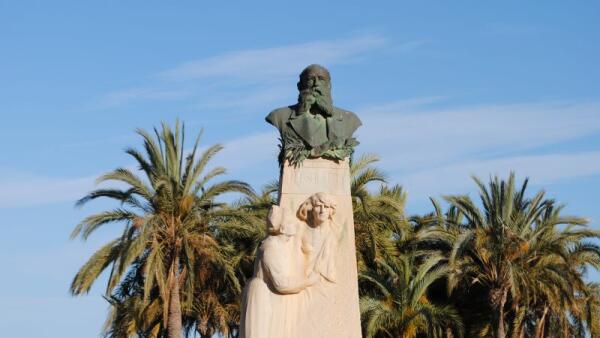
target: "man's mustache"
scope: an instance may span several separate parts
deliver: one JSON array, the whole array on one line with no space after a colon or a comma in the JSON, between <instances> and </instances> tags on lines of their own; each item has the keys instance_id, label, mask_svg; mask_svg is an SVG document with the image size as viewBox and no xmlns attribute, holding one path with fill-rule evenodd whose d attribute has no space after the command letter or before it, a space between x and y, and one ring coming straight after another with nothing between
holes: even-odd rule
<instances>
[{"instance_id":1,"label":"man's mustache","mask_svg":"<svg viewBox=\"0 0 600 338\"><path fill-rule=\"evenodd\" d=\"M307 111L314 107L318 108L324 115L329 116L333 116L333 106L331 98L326 88L324 89L316 87L314 88L308 88L300 91L299 99L299 103L301 107L301 111ZM308 97L314 97L314 102L309 103Z\"/></svg>"},{"instance_id":2,"label":"man's mustache","mask_svg":"<svg viewBox=\"0 0 600 338\"><path fill-rule=\"evenodd\" d=\"M324 99L328 101L331 101L331 96L326 88L316 87L312 87L314 88L307 88L300 91L300 96L299 94L300 99L304 99L310 96L312 96L318 99L320 98Z\"/></svg>"}]
</instances>

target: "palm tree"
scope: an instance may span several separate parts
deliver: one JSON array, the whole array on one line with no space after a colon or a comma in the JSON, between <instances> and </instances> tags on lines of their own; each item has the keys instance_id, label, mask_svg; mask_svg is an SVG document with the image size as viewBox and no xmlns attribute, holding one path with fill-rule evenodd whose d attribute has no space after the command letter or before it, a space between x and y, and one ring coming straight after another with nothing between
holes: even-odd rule
<instances>
[{"instance_id":1,"label":"palm tree","mask_svg":"<svg viewBox=\"0 0 600 338\"><path fill-rule=\"evenodd\" d=\"M414 236L414 232L404 214L406 195L400 186L387 186L385 175L372 166L379 159L374 155L365 155L352 162L350 171L352 179L351 188L355 226L361 309L365 337L414 337L420 333L435 337L447 334L447 330L461 336L462 328L459 318L451 306L439 305L429 301L427 294L430 286L446 274L445 268L439 264L442 259L438 256L423 254L405 246ZM367 187L375 183L380 183L379 189L374 192Z\"/></svg>"},{"instance_id":2,"label":"palm tree","mask_svg":"<svg viewBox=\"0 0 600 338\"><path fill-rule=\"evenodd\" d=\"M537 292L533 296L535 301L529 301L528 305L534 315L531 319L535 326L534 333L536 337L543 337L549 332L561 332L564 337L571 336L584 336L584 331L597 332L598 314L598 289L596 284L585 282L586 271L591 267L600 270L600 246L589 240L600 238L600 232L591 230L584 227L575 225L575 221L565 222L565 217L561 217L562 206L556 207L550 203L536 230L537 238L529 241L530 251L537 253L537 257L530 256L527 262L531 267L532 274L527 282L531 288ZM556 228L562 224L568 224L563 228ZM580 224L585 224L585 220L580 220Z\"/></svg>"},{"instance_id":3,"label":"palm tree","mask_svg":"<svg viewBox=\"0 0 600 338\"><path fill-rule=\"evenodd\" d=\"M401 186L395 185L391 187L387 185L386 176L378 169L373 166L379 159L376 155L366 154L353 161L350 168L351 180L351 191L355 232L356 252L359 271L364 271L377 258L393 256L397 254L397 250L392 239L405 234L408 223L404 216L404 208L406 200L406 195ZM380 183L379 189L374 193L367 188L375 183Z\"/></svg>"},{"instance_id":4,"label":"palm tree","mask_svg":"<svg viewBox=\"0 0 600 338\"><path fill-rule=\"evenodd\" d=\"M124 185L123 189L104 188L96 189L77 202L78 207L100 197L117 200L122 206L86 217L72 232L71 238L80 236L85 240L99 228L109 223L118 222L124 225L123 234L102 247L82 267L76 275L71 285L72 295L86 294L103 271L110 266L110 273L106 290L107 297L116 305L132 308L127 302L135 303L136 315L151 312L162 317L158 326L136 327L138 331L152 330L154 336L166 334L168 338L180 338L182 334L182 318L190 311L197 281L207 278L202 274L212 266L220 266L223 278L239 290L235 273L226 267L230 264L226 248L221 248L214 237L214 229L222 219L236 213L225 204L217 201L218 197L227 192L253 193L246 183L230 180L210 185L213 179L225 173L225 168L219 167L206 171L209 162L223 147L219 145L211 146L197 158L200 135L196 138L192 151L184 156L184 129L178 121L174 131L164 122L160 131L155 129L155 136L141 129L136 132L143 137L145 154L129 147L125 152L135 159L143 176L127 168L119 168L98 178L97 182L114 181ZM118 307L112 310L116 316L124 312ZM114 298L110 297L114 291L118 291ZM148 322L156 323L153 316Z\"/></svg>"},{"instance_id":5,"label":"palm tree","mask_svg":"<svg viewBox=\"0 0 600 338\"><path fill-rule=\"evenodd\" d=\"M443 257L431 255L418 265L420 258L407 255L401 255L395 258L386 261L378 259L376 268L360 274L359 279L363 293L360 301L363 324L363 335L367 338L399 337L411 338L423 335L434 338L444 336L450 333L454 336L462 337L463 333L462 323L458 314L453 307L445 305L439 305L430 301L427 294L428 290L433 283L447 275L447 267L441 264Z\"/></svg>"},{"instance_id":6,"label":"palm tree","mask_svg":"<svg viewBox=\"0 0 600 338\"><path fill-rule=\"evenodd\" d=\"M484 292L487 296L491 325L483 325L477 330L482 334L491 331L497 338L504 338L510 330L513 337L523 337L527 330L538 338L545 332L545 324L550 317L566 331L571 316L577 314L576 297L585 284L580 269L588 263L598 264L595 257L600 257L600 252L592 246L585 244L584 240L598 238L600 233L585 228L586 220L578 217L560 216L561 207L555 207L555 202L544 198L544 193L540 192L531 198L526 198L527 179L517 192L513 173L506 182L496 177L487 186L475 177L480 193L482 210L468 196L449 196L445 198L451 205L452 216L443 220L446 224L437 228L440 240L446 240L449 272L447 280L448 291L462 296L475 292ZM513 322L512 330L506 325ZM575 253L581 251L581 256Z\"/></svg>"},{"instance_id":7,"label":"palm tree","mask_svg":"<svg viewBox=\"0 0 600 338\"><path fill-rule=\"evenodd\" d=\"M589 332L591 337L596 337L600 336L600 283L588 283L585 288L585 292L583 292L580 300L582 304L582 313L585 320L586 326L587 331Z\"/></svg>"}]
</instances>

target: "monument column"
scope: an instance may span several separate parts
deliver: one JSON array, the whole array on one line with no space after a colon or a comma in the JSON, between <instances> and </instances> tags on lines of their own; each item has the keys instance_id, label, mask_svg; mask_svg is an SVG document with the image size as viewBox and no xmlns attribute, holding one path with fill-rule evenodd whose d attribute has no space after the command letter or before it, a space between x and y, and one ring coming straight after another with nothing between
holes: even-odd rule
<instances>
[{"instance_id":1,"label":"monument column","mask_svg":"<svg viewBox=\"0 0 600 338\"><path fill-rule=\"evenodd\" d=\"M317 193L323 192L329 195L336 203L336 211L333 217L333 223L336 227L337 252L335 254L336 279L334 283L325 282L312 286L313 290L307 290L310 294L310 300L305 314L301 314L299 326L300 337L311 338L331 337L342 338L360 338L361 334L355 247L353 212L350 190L351 183L348 159L337 162L327 159L305 159L298 168L286 163L282 172L280 184L280 200L279 205L289 210L297 210L308 197Z\"/></svg>"}]
</instances>

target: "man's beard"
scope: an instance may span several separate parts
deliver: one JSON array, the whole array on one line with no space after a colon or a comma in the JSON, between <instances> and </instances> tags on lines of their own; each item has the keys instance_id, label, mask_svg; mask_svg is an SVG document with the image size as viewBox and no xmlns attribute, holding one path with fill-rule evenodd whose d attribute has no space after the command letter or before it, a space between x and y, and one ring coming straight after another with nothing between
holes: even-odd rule
<instances>
[{"instance_id":1,"label":"man's beard","mask_svg":"<svg viewBox=\"0 0 600 338\"><path fill-rule=\"evenodd\" d=\"M299 94L298 100L300 111L301 113L310 111L314 112L315 108L319 114L320 113L326 117L332 117L334 112L331 95L330 91L326 88L321 87L313 88L302 89ZM309 99L314 97L314 100Z\"/></svg>"}]
</instances>

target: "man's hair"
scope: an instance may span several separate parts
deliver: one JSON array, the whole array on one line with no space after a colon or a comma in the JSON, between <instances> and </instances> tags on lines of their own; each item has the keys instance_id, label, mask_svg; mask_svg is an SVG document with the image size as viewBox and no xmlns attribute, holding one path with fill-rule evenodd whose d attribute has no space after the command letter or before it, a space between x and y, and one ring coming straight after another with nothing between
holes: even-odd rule
<instances>
[{"instance_id":1,"label":"man's hair","mask_svg":"<svg viewBox=\"0 0 600 338\"><path fill-rule=\"evenodd\" d=\"M336 205L332 198L328 194L321 192L312 195L304 201L298 210L297 217L303 221L308 221L309 217L309 213L313 208L315 204L319 202L331 208L332 212L331 216L335 215Z\"/></svg>"}]
</instances>

